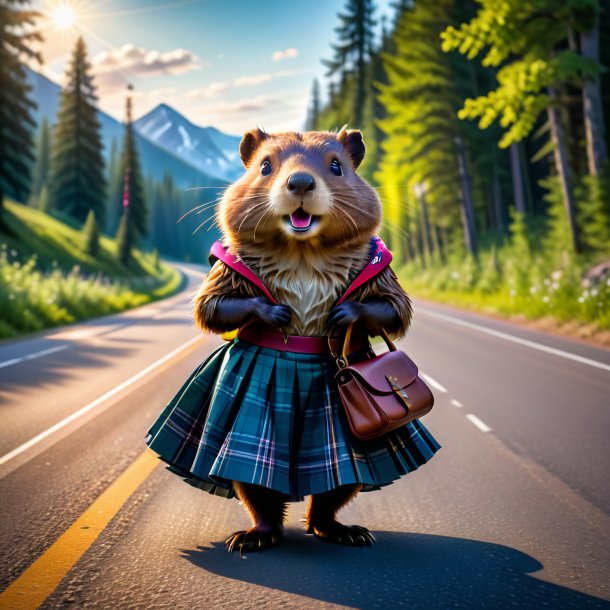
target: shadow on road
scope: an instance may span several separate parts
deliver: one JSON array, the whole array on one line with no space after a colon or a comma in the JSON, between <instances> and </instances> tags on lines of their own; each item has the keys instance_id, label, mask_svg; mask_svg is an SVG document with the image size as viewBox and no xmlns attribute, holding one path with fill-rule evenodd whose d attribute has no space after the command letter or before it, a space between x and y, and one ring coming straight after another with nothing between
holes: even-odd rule
<instances>
[{"instance_id":1,"label":"shadow on road","mask_svg":"<svg viewBox=\"0 0 610 610\"><path fill-rule=\"evenodd\" d=\"M119 338L114 341L114 345L101 346L96 343L74 342L63 341L58 344L70 343L69 348L45 358L33 360L34 366L18 366L0 370L0 396L13 394L18 395L25 388L31 388L35 386L46 387L55 387L68 382L83 370L91 370L92 374L104 367L113 366L112 359L121 358L128 358L136 349L136 343L145 344L145 340ZM52 341L48 341L51 348L55 346Z\"/></svg>"},{"instance_id":2,"label":"shadow on road","mask_svg":"<svg viewBox=\"0 0 610 610\"><path fill-rule=\"evenodd\" d=\"M467 539L421 534L390 532L374 532L378 543L373 548L353 549L326 544L288 529L285 543L276 549L242 559L238 554L228 555L223 543L213 543L213 546L181 551L183 557L202 569L221 576L330 603L365 609L384 607L436 608L454 607L465 608L610 608L610 602L561 586L545 582L529 575L544 568L536 559L522 552L502 545Z\"/></svg>"}]
</instances>

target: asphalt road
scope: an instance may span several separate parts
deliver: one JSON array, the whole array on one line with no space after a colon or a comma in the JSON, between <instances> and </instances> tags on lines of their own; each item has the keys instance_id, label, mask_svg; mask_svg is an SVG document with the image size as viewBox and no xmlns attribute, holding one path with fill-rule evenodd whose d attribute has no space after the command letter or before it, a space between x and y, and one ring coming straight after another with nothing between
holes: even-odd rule
<instances>
[{"instance_id":1,"label":"asphalt road","mask_svg":"<svg viewBox=\"0 0 610 610\"><path fill-rule=\"evenodd\" d=\"M414 327L402 344L435 388L436 406L423 420L443 447L429 463L382 491L362 495L342 512L342 521L369 526L378 540L374 548L352 549L325 544L305 534L299 520L305 505L291 505L286 541L278 548L242 559L223 550L226 535L247 525L247 516L237 501L214 497L192 488L150 460L143 439L148 428L194 367L222 340L198 333L190 319L190 294L202 277L199 269L186 269L190 287L173 298L131 312L0 345L0 414L1 587L0 608L35 607L40 599L43 608L308 608L610 608L610 351L430 304L416 302Z\"/></svg>"}]
</instances>

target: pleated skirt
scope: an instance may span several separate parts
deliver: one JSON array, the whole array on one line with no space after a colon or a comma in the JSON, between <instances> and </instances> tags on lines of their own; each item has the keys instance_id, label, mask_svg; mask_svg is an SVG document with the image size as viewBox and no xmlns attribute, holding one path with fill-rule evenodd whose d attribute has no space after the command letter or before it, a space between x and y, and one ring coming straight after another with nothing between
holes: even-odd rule
<instances>
[{"instance_id":1,"label":"pleated skirt","mask_svg":"<svg viewBox=\"0 0 610 610\"><path fill-rule=\"evenodd\" d=\"M365 491L379 489L424 464L440 449L440 445L421 422L416 420L384 436L368 441L360 441L351 435L335 387L335 364L328 354L306 354L278 351L237 339L214 351L194 372L167 406L149 431L146 443L168 464L168 468L190 484L213 494L234 497L233 481L255 484L286 494L289 500L299 500L308 495L325 492L342 485L360 483Z\"/></svg>"}]
</instances>

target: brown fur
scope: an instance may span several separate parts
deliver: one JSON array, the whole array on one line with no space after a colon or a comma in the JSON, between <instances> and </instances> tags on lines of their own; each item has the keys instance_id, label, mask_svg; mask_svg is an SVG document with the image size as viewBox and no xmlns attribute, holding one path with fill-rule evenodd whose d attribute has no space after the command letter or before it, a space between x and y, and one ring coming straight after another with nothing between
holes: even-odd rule
<instances>
[{"instance_id":1,"label":"brown fur","mask_svg":"<svg viewBox=\"0 0 610 610\"><path fill-rule=\"evenodd\" d=\"M325 493L318 494L313 496L307 513L305 517L308 531L313 532L313 528L322 528L330 522L334 521L338 511L356 497L363 485L344 485Z\"/></svg>"},{"instance_id":2,"label":"brown fur","mask_svg":"<svg viewBox=\"0 0 610 610\"><path fill-rule=\"evenodd\" d=\"M289 334L321 336L327 334L326 315L349 283L368 261L369 241L381 223L381 208L377 193L354 172L364 150L359 132L342 130L339 134L324 132L265 134L257 129L245 135L240 152L248 169L244 176L225 191L218 215L226 245L259 275L278 302L288 305L295 312L288 330ZM321 199L304 201L310 213L322 212L322 221L316 234L305 239L296 239L282 231L281 217L290 210L291 202L281 195L289 174L305 170L314 174ZM217 301L224 296L255 296L260 294L256 286L217 261L194 299L194 312L198 323L203 329L218 331L213 322ZM411 321L411 307L409 299L390 268L386 268L382 273L355 292L350 298L357 301L380 297L391 301L402 322L397 334L403 336ZM330 161L336 157L342 164L344 175L338 177L329 172ZM268 177L261 176L260 165L265 158L271 162L274 172Z\"/></svg>"}]
</instances>

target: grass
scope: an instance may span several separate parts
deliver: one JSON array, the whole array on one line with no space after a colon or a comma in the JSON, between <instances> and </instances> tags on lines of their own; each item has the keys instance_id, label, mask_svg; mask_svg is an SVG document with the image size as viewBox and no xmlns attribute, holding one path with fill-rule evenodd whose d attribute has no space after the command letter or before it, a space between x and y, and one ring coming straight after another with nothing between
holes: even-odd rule
<instances>
[{"instance_id":1,"label":"grass","mask_svg":"<svg viewBox=\"0 0 610 610\"><path fill-rule=\"evenodd\" d=\"M177 270L163 263L158 263L154 255L135 251L132 264L127 268L115 260L115 241L106 237L101 237L99 255L94 257L86 254L83 232L33 208L5 201L4 221L9 230L0 236L0 338L13 337L29 332L130 309L170 295L178 290L182 283L182 276Z\"/></svg>"},{"instance_id":2,"label":"grass","mask_svg":"<svg viewBox=\"0 0 610 610\"><path fill-rule=\"evenodd\" d=\"M593 339L605 344L610 330L610 279L601 278L595 285L583 279L583 274L588 265L567 257L562 265L516 252L508 250L498 252L483 252L478 262L469 257L457 258L445 265L430 265L425 269L414 263L403 266L398 273L401 281L409 293L414 296L484 313L515 319L545 321L541 326L551 330L566 330L570 334Z\"/></svg>"}]
</instances>

